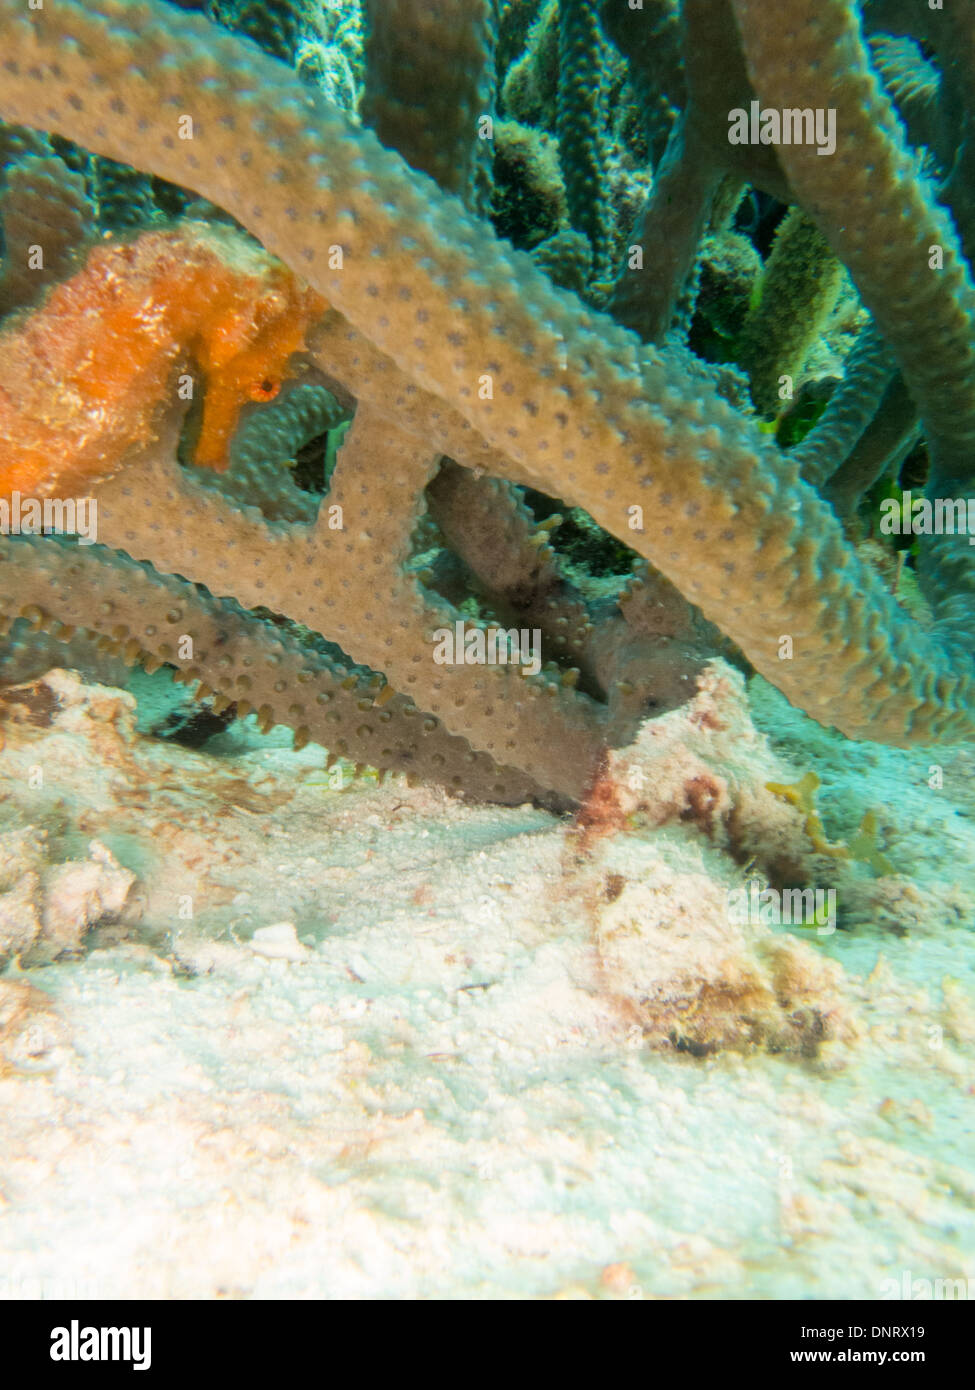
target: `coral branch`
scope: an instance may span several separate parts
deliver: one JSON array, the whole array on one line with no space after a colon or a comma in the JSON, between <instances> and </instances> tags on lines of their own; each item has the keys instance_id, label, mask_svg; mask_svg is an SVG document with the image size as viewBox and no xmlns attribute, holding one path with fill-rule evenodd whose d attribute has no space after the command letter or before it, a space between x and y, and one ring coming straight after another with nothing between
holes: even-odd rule
<instances>
[{"instance_id":1,"label":"coral branch","mask_svg":"<svg viewBox=\"0 0 975 1390\"><path fill-rule=\"evenodd\" d=\"M500 762L516 761L539 783L577 798L599 762L607 714L584 695L559 686L553 695L510 670L438 669L430 660L427 630L445 614L408 573L409 533L441 454L576 506L654 565L800 707L849 734L897 742L971 737L974 671L960 620L971 594L946 579L972 566L958 537L942 538L934 588L942 629L920 632L846 540L836 516L797 468L718 392L717 377L680 349L652 347L562 290L461 205L270 57L199 18L151 0L102 0L95 13L73 0L30 12L16 0L0 0L0 113L8 119L82 140L98 155L133 162L222 206L309 284L320 300L271 268L276 372L327 303L336 307L307 338L321 369L360 404L327 500L344 511L344 530L327 536L322 508L316 528L274 528L198 486L168 458L133 465L99 488L104 540L246 604L273 608L337 641ZM969 475L975 431L973 291L957 237L904 147L894 111L872 73L853 9L837 0L797 0L777 8L736 0L735 10L757 95L766 104L820 106L824 81L839 110L841 135L836 161L799 146L749 153L744 166L763 188L790 180L798 200L852 271L921 411L935 456L934 484ZM185 297L188 337L210 377L196 461L221 465L243 387L261 381L249 334L266 326L234 302L239 364L222 393L216 374L236 358L207 312L201 272L198 293ZM729 30L726 4L682 6L691 123L707 180L722 173L720 108L729 93L749 95L740 58L731 50L730 76L709 93L704 58ZM133 348L94 373L106 390L110 471L158 432L144 407L165 395L177 348L120 425ZM93 477L99 472L68 420L58 435L63 482L80 457ZM8 402L7 449L22 448L14 421L32 411L45 431L54 424L29 395ZM12 362L28 342L50 348L38 316L6 329ZM936 275L918 257L933 239L944 245L945 269ZM37 449L23 464L25 480L49 481ZM158 510L160 497L179 524L165 532ZM48 383L61 390L68 372L52 362ZM686 46L697 31L709 37L696 58Z\"/></svg>"}]
</instances>

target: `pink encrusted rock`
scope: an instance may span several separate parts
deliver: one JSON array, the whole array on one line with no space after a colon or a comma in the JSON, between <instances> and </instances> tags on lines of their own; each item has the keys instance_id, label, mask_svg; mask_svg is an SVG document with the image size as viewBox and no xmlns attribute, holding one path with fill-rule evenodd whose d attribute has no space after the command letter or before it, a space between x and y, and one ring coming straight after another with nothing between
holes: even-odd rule
<instances>
[{"instance_id":1,"label":"pink encrusted rock","mask_svg":"<svg viewBox=\"0 0 975 1390\"><path fill-rule=\"evenodd\" d=\"M12 1074L23 1076L53 1072L66 1057L67 1030L54 1005L46 993L26 980L3 978L0 982L0 1079ZM0 1195L0 1210L5 1205Z\"/></svg>"},{"instance_id":2,"label":"pink encrusted rock","mask_svg":"<svg viewBox=\"0 0 975 1390\"><path fill-rule=\"evenodd\" d=\"M121 912L136 875L119 865L109 850L94 839L89 845L89 858L84 861L70 861L53 867L45 874L43 886L42 931L33 955L42 952L52 959L64 953L79 950L86 931L98 922L116 917Z\"/></svg>"},{"instance_id":3,"label":"pink encrusted rock","mask_svg":"<svg viewBox=\"0 0 975 1390\"><path fill-rule=\"evenodd\" d=\"M129 692L111 687L86 683L76 671L54 667L46 673L40 682L49 688L58 701L54 721L60 729L78 731L89 737L93 736L92 724L109 726L123 743L131 743L135 736L136 700Z\"/></svg>"},{"instance_id":4,"label":"pink encrusted rock","mask_svg":"<svg viewBox=\"0 0 975 1390\"><path fill-rule=\"evenodd\" d=\"M645 723L632 745L609 753L603 783L611 788L621 816L636 825L656 828L677 822L697 825L712 843L741 857L753 857L756 864L774 877L805 878L810 868L811 847L799 813L768 789L767 782L792 783L800 773L775 754L766 737L754 725L742 675L720 658L709 663L698 677L696 694L683 706Z\"/></svg>"},{"instance_id":5,"label":"pink encrusted rock","mask_svg":"<svg viewBox=\"0 0 975 1390\"><path fill-rule=\"evenodd\" d=\"M41 924L37 909L40 881L36 873L30 872L23 875L13 883L8 891L0 893L0 966L7 960L27 952L40 934Z\"/></svg>"},{"instance_id":6,"label":"pink encrusted rock","mask_svg":"<svg viewBox=\"0 0 975 1390\"><path fill-rule=\"evenodd\" d=\"M760 881L811 882L814 862L800 816L766 787L769 781L795 781L797 773L781 761L753 723L741 674L718 659L700 674L696 695L685 706L646 723L632 746L609 754L588 820L581 818L580 893L590 905L601 983L652 1046L673 1047L699 1055L724 1050L786 1052L816 1056L824 1043L855 1041L858 1032L842 969L799 936L772 931L760 921L743 920L734 903L746 879L737 866L748 863Z\"/></svg>"},{"instance_id":7,"label":"pink encrusted rock","mask_svg":"<svg viewBox=\"0 0 975 1390\"><path fill-rule=\"evenodd\" d=\"M0 968L10 959L27 952L33 945L41 931L40 908L40 870L45 860L45 835L33 826L26 826L0 833Z\"/></svg>"},{"instance_id":8,"label":"pink encrusted rock","mask_svg":"<svg viewBox=\"0 0 975 1390\"><path fill-rule=\"evenodd\" d=\"M596 943L604 988L613 994L651 1046L673 1047L699 1056L724 1050L784 1052L816 1057L823 1043L855 1041L858 1031L841 967L793 935L775 934L763 926L737 924L729 910L729 891L709 874L682 872L655 858L637 881L625 881L619 872L606 880L619 895L596 906Z\"/></svg>"},{"instance_id":9,"label":"pink encrusted rock","mask_svg":"<svg viewBox=\"0 0 975 1390\"><path fill-rule=\"evenodd\" d=\"M90 842L88 859L50 864L45 832L30 826L0 834L0 968L10 959L21 957L26 964L39 964L80 949L84 935L95 923L116 918L123 908L136 875L119 865L109 850L96 839Z\"/></svg>"}]
</instances>

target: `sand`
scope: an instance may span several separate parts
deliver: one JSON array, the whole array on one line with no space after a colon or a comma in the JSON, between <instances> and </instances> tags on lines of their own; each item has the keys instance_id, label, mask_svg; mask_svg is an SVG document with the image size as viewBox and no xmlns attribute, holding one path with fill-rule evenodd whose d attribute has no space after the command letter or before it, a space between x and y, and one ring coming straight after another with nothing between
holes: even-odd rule
<instances>
[{"instance_id":1,"label":"sand","mask_svg":"<svg viewBox=\"0 0 975 1390\"><path fill-rule=\"evenodd\" d=\"M613 765L607 813L585 829L536 809L469 806L434 790L326 774L321 747L295 753L284 729L262 740L248 722L195 752L144 733L172 695L162 672L131 694L56 671L0 703L0 1297L209 1298L883 1298L910 1279L962 1279L975 1297L975 823L975 749L903 751L851 744L795 712L759 678L749 684L718 662L692 706L667 717ZM836 931L733 920L729 895L748 883L783 885L790 874L837 891ZM764 784L795 781L812 768L823 781L816 801L830 842L849 841L870 808L892 873L813 853L802 814Z\"/></svg>"}]
</instances>

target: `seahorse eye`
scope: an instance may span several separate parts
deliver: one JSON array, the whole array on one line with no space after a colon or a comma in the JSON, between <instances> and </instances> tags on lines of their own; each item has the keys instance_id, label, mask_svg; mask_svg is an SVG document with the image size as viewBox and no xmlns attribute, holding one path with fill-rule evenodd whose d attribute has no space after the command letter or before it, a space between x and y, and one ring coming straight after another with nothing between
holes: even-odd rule
<instances>
[{"instance_id":1,"label":"seahorse eye","mask_svg":"<svg viewBox=\"0 0 975 1390\"><path fill-rule=\"evenodd\" d=\"M281 382L266 378L259 382L253 383L249 389L251 399L259 401L268 401L272 399L278 394Z\"/></svg>"}]
</instances>

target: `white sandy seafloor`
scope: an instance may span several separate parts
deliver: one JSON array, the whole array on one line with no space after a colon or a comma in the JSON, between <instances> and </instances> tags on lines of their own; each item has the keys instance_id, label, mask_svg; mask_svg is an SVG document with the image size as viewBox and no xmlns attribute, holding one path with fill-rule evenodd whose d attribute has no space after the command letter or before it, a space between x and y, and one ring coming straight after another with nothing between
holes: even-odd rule
<instances>
[{"instance_id":1,"label":"white sandy seafloor","mask_svg":"<svg viewBox=\"0 0 975 1390\"><path fill-rule=\"evenodd\" d=\"M850 743L809 723L759 679L749 686L752 729L740 679L726 673L692 713L669 716L643 808L628 802L625 828L588 839L540 810L465 806L433 790L365 779L338 792L327 785L322 748L293 752L284 729L263 740L240 724L211 752L193 752L135 732L132 696L55 673L0 709L0 928L8 934L8 961L0 982L0 1297L265 1298L363 1297L880 1298L889 1279L975 1279L975 791L972 747L908 752ZM823 782L818 804L831 840L850 837L865 808L876 809L893 877L842 861L818 861L820 880L841 882L841 931L729 928L723 904L751 870L723 827L744 820L783 852L807 853L802 817L763 787L814 768ZM699 1020L702 980L726 1012L723 1040L703 1056L674 1050L673 1018ZM700 785L704 765L719 779L725 818L692 815L680 786ZM764 1020L749 1045L734 1045L743 996L765 989ZM930 789L931 765L942 766L943 788ZM151 705L162 674L139 697Z\"/></svg>"}]
</instances>

